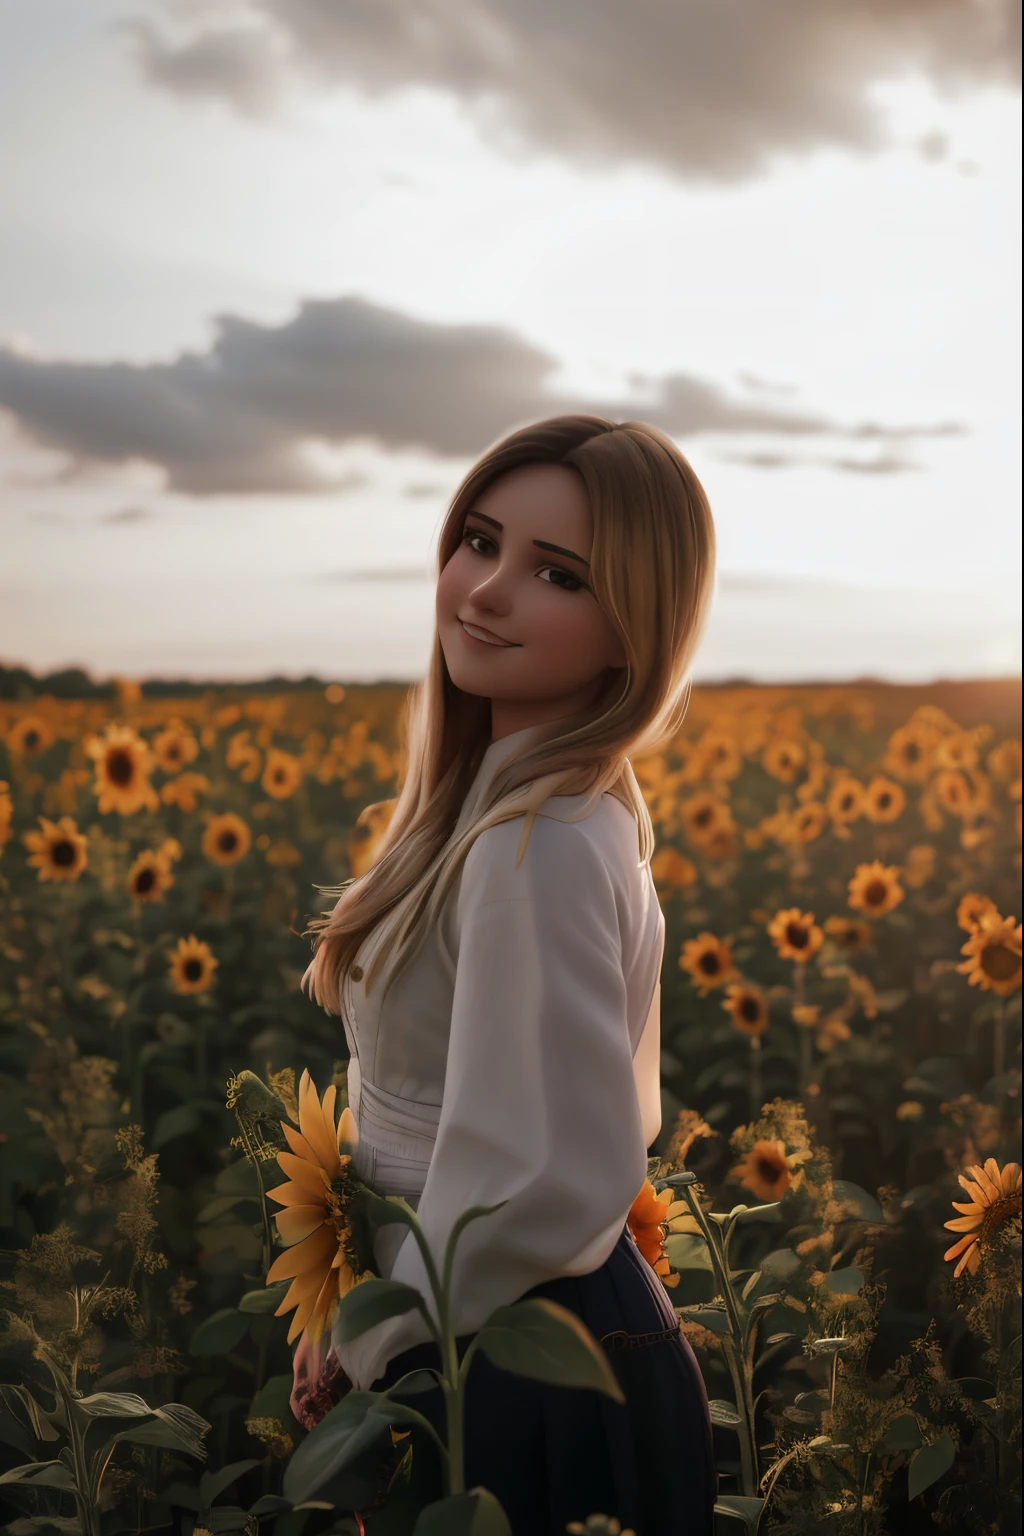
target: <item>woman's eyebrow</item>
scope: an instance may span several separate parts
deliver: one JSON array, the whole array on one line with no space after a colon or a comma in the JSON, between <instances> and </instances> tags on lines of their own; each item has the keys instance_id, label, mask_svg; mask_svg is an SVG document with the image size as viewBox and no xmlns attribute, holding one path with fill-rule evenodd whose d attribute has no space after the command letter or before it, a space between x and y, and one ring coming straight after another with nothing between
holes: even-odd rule
<instances>
[{"instance_id":1,"label":"woman's eyebrow","mask_svg":"<svg viewBox=\"0 0 1024 1536\"><path fill-rule=\"evenodd\" d=\"M589 570L589 562L574 552L546 541L536 539L532 541L536 546L562 555L577 561ZM484 521L490 524L500 531L504 531L503 526L498 520L473 510L466 514L467 518L471 516Z\"/></svg>"}]
</instances>

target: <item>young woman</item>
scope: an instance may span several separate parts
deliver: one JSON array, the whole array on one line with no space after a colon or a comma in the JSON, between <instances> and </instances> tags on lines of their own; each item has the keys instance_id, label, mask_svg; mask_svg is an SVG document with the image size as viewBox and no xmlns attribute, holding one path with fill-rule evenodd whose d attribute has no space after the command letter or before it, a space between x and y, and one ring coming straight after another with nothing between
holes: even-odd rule
<instances>
[{"instance_id":1,"label":"young woman","mask_svg":"<svg viewBox=\"0 0 1024 1536\"><path fill-rule=\"evenodd\" d=\"M716 538L706 495L688 463L667 435L644 423L562 415L516 431L486 452L457 490L440 533L436 639L425 680L410 691L406 778L371 870L343 887L335 910L314 921L316 955L303 980L326 1011L343 1015L350 1054L347 1089L360 1134L356 1170L382 1194L402 1193L414 1206L439 1264L454 1220L469 1206L507 1203L463 1232L453 1272L453 1319L461 1353L495 1307L546 1295L574 1311L603 1345L627 1400L539 1383L498 1370L477 1352L467 1382L466 1480L497 1495L517 1536L563 1535L567 1522L604 1512L642 1536L711 1536L716 1482L707 1401L700 1371L663 1286L636 1247L625 1221L661 1125L659 1081L660 974L665 928L649 868L654 828L626 754L652 752L677 733L688 705L691 667L712 594ZM441 1364L421 1318L412 1312L334 1346L344 1387L381 1390L415 1367ZM387 1226L376 1239L379 1273L430 1292L419 1251L404 1227ZM427 1497L443 1495L436 1451L415 1438L412 1474ZM415 1398L443 1431L440 1390Z\"/></svg>"}]
</instances>

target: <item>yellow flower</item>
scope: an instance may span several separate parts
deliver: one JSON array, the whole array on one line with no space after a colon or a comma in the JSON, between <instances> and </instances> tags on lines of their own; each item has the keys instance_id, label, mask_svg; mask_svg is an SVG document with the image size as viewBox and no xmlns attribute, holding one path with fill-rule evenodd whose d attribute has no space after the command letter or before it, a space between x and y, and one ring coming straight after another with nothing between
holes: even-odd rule
<instances>
[{"instance_id":1,"label":"yellow flower","mask_svg":"<svg viewBox=\"0 0 1024 1536\"><path fill-rule=\"evenodd\" d=\"M692 886L698 880L698 871L692 862L674 848L666 847L659 850L651 859L650 867L656 886L660 889L677 890Z\"/></svg>"},{"instance_id":2,"label":"yellow flower","mask_svg":"<svg viewBox=\"0 0 1024 1536\"><path fill-rule=\"evenodd\" d=\"M939 772L932 781L930 789L939 806L953 815L964 816L970 813L975 798L970 783L962 770L947 769Z\"/></svg>"},{"instance_id":3,"label":"yellow flower","mask_svg":"<svg viewBox=\"0 0 1024 1536\"><path fill-rule=\"evenodd\" d=\"M830 916L824 923L824 933L842 952L849 954L857 953L867 947L872 938L872 930L867 924L859 920L838 916Z\"/></svg>"},{"instance_id":4,"label":"yellow flower","mask_svg":"<svg viewBox=\"0 0 1024 1536\"><path fill-rule=\"evenodd\" d=\"M219 865L232 865L242 859L249 850L252 840L251 832L246 822L232 811L212 817L203 834L201 848L206 858Z\"/></svg>"},{"instance_id":5,"label":"yellow flower","mask_svg":"<svg viewBox=\"0 0 1024 1536\"><path fill-rule=\"evenodd\" d=\"M669 1262L664 1253L667 1211L673 1202L673 1190L668 1186L657 1195L650 1181L646 1178L628 1213L627 1222L634 1240L643 1257L668 1286L678 1285L679 1275L672 1273Z\"/></svg>"},{"instance_id":6,"label":"yellow flower","mask_svg":"<svg viewBox=\"0 0 1024 1536\"><path fill-rule=\"evenodd\" d=\"M805 964L820 948L824 940L823 930L815 924L813 913L801 913L798 908L778 910L768 927L767 931L780 957Z\"/></svg>"},{"instance_id":7,"label":"yellow flower","mask_svg":"<svg viewBox=\"0 0 1024 1536\"><path fill-rule=\"evenodd\" d=\"M766 1032L769 1020L769 1012L767 1000L762 990L752 985L742 983L729 985L722 1007L731 1017L734 1027L752 1037L759 1037Z\"/></svg>"},{"instance_id":8,"label":"yellow flower","mask_svg":"<svg viewBox=\"0 0 1024 1536\"><path fill-rule=\"evenodd\" d=\"M273 1262L266 1277L269 1284L285 1279L293 1281L274 1314L280 1316L295 1309L286 1339L290 1344L304 1331L313 1344L332 1326L338 1300L362 1279L371 1278L371 1271L360 1268L350 1247L351 1153L341 1151L342 1145L357 1146L358 1132L354 1116L347 1106L334 1128L335 1086L330 1084L321 1101L307 1071L303 1072L298 1089L299 1131L281 1121L291 1152L278 1153L278 1164L289 1181L267 1192L283 1208L275 1217L279 1233L288 1250Z\"/></svg>"},{"instance_id":9,"label":"yellow flower","mask_svg":"<svg viewBox=\"0 0 1024 1536\"><path fill-rule=\"evenodd\" d=\"M1007 996L1021 986L1022 968L1022 928L1012 917L1004 918L985 915L960 951L969 958L957 966L958 971L967 975L969 983L1000 996Z\"/></svg>"},{"instance_id":10,"label":"yellow flower","mask_svg":"<svg viewBox=\"0 0 1024 1536\"><path fill-rule=\"evenodd\" d=\"M1005 783L1021 779L1022 751L1021 741L1013 739L1006 739L989 752L986 759L986 766L993 777Z\"/></svg>"},{"instance_id":11,"label":"yellow flower","mask_svg":"<svg viewBox=\"0 0 1024 1536\"><path fill-rule=\"evenodd\" d=\"M920 889L931 879L934 873L937 854L934 846L930 844L916 844L908 849L903 872L904 883L911 889Z\"/></svg>"},{"instance_id":12,"label":"yellow flower","mask_svg":"<svg viewBox=\"0 0 1024 1536\"><path fill-rule=\"evenodd\" d=\"M194 934L180 940L171 955L169 966L169 978L174 991L184 996L210 991L214 983L214 972L219 962L213 955L209 945L197 939Z\"/></svg>"},{"instance_id":13,"label":"yellow flower","mask_svg":"<svg viewBox=\"0 0 1024 1536\"><path fill-rule=\"evenodd\" d=\"M55 742L55 735L50 725L41 715L30 715L24 717L11 727L5 737L5 742L10 752L16 756L33 757L42 755Z\"/></svg>"},{"instance_id":14,"label":"yellow flower","mask_svg":"<svg viewBox=\"0 0 1024 1536\"><path fill-rule=\"evenodd\" d=\"M768 742L764 749L761 760L765 769L772 777L781 782L790 783L795 779L807 760L807 754L802 744L794 739L778 738Z\"/></svg>"},{"instance_id":15,"label":"yellow flower","mask_svg":"<svg viewBox=\"0 0 1024 1536\"><path fill-rule=\"evenodd\" d=\"M851 1038L851 1031L842 1013L838 1012L829 1013L816 1027L816 1047L823 1052L829 1052L837 1041L844 1041Z\"/></svg>"},{"instance_id":16,"label":"yellow flower","mask_svg":"<svg viewBox=\"0 0 1024 1536\"><path fill-rule=\"evenodd\" d=\"M805 1028L811 1028L818 1024L820 1016L820 1006L816 1004L795 1005L791 1009L791 1016L798 1025Z\"/></svg>"},{"instance_id":17,"label":"yellow flower","mask_svg":"<svg viewBox=\"0 0 1024 1536\"><path fill-rule=\"evenodd\" d=\"M904 891L898 880L899 870L897 866L885 866L878 859L869 864L858 865L848 884L848 903L854 909L864 912L867 916L878 917L894 909L904 898Z\"/></svg>"},{"instance_id":18,"label":"yellow flower","mask_svg":"<svg viewBox=\"0 0 1024 1536\"><path fill-rule=\"evenodd\" d=\"M990 1157L983 1166L971 1166L958 1176L958 1181L970 1197L969 1203L952 1202L953 1208L964 1214L944 1223L945 1228L965 1234L942 1255L946 1261L958 1260L953 1278L958 1277L966 1266L972 1275L977 1272L982 1255L982 1249L1002 1223L1015 1216L1019 1219L1021 1212L1022 1171L1019 1164L1012 1162L1000 1169L995 1159Z\"/></svg>"},{"instance_id":19,"label":"yellow flower","mask_svg":"<svg viewBox=\"0 0 1024 1536\"><path fill-rule=\"evenodd\" d=\"M289 798L299 786L302 776L301 766L297 757L280 749L271 747L267 752L263 775L260 781L265 793L276 799Z\"/></svg>"},{"instance_id":20,"label":"yellow flower","mask_svg":"<svg viewBox=\"0 0 1024 1536\"><path fill-rule=\"evenodd\" d=\"M268 864L277 867L288 867L301 863L302 854L293 844L286 839L280 839L268 848L265 855Z\"/></svg>"},{"instance_id":21,"label":"yellow flower","mask_svg":"<svg viewBox=\"0 0 1024 1536\"><path fill-rule=\"evenodd\" d=\"M808 1148L787 1155L783 1140L770 1140L758 1140L742 1160L730 1170L730 1177L738 1178L741 1186L748 1189L759 1199L765 1201L777 1201L791 1184L795 1187L802 1181L802 1171L799 1166L813 1155Z\"/></svg>"},{"instance_id":22,"label":"yellow flower","mask_svg":"<svg viewBox=\"0 0 1024 1536\"><path fill-rule=\"evenodd\" d=\"M27 863L37 869L39 881L73 882L78 880L88 863L87 838L79 832L73 818L65 816L55 823L40 815L39 820L43 832L30 832L23 834L22 841L31 852Z\"/></svg>"},{"instance_id":23,"label":"yellow flower","mask_svg":"<svg viewBox=\"0 0 1024 1536\"><path fill-rule=\"evenodd\" d=\"M234 734L229 740L225 758L226 766L231 769L238 769L243 782L253 782L259 774L262 763L262 753L249 741L250 733L247 729Z\"/></svg>"},{"instance_id":24,"label":"yellow flower","mask_svg":"<svg viewBox=\"0 0 1024 1536\"><path fill-rule=\"evenodd\" d=\"M0 850L12 834L11 829L13 818L13 801L11 797L7 781L0 780Z\"/></svg>"},{"instance_id":25,"label":"yellow flower","mask_svg":"<svg viewBox=\"0 0 1024 1536\"><path fill-rule=\"evenodd\" d=\"M924 1105L917 1099L900 1102L895 1111L897 1119L902 1122L912 1122L922 1119L925 1113Z\"/></svg>"},{"instance_id":26,"label":"yellow flower","mask_svg":"<svg viewBox=\"0 0 1024 1536\"><path fill-rule=\"evenodd\" d=\"M843 772L834 782L826 799L826 808L833 821L840 826L845 826L859 819L864 810L864 786L855 778Z\"/></svg>"},{"instance_id":27,"label":"yellow flower","mask_svg":"<svg viewBox=\"0 0 1024 1536\"><path fill-rule=\"evenodd\" d=\"M85 752L95 760L94 792L97 796L99 813L117 812L122 815L130 815L143 808L154 811L158 809L160 802L149 780L153 757L146 743L131 727L109 724L104 737L90 736L85 745Z\"/></svg>"},{"instance_id":28,"label":"yellow flower","mask_svg":"<svg viewBox=\"0 0 1024 1536\"><path fill-rule=\"evenodd\" d=\"M199 743L186 724L180 720L174 719L153 739L152 749L158 765L165 773L173 774L178 772L197 757L199 752Z\"/></svg>"},{"instance_id":29,"label":"yellow flower","mask_svg":"<svg viewBox=\"0 0 1024 1536\"><path fill-rule=\"evenodd\" d=\"M906 796L901 786L892 779L881 776L877 776L869 782L864 794L864 812L868 819L875 823L888 823L897 819L905 808Z\"/></svg>"},{"instance_id":30,"label":"yellow flower","mask_svg":"<svg viewBox=\"0 0 1024 1536\"><path fill-rule=\"evenodd\" d=\"M680 968L690 975L701 997L707 996L708 990L729 984L737 974L730 946L711 933L705 932L684 944L678 963Z\"/></svg>"},{"instance_id":31,"label":"yellow flower","mask_svg":"<svg viewBox=\"0 0 1024 1536\"><path fill-rule=\"evenodd\" d=\"M720 839L722 834L730 834L733 827L732 813L729 804L708 791L686 798L679 804L678 812L683 834L693 845L706 850Z\"/></svg>"},{"instance_id":32,"label":"yellow flower","mask_svg":"<svg viewBox=\"0 0 1024 1536\"><path fill-rule=\"evenodd\" d=\"M126 883L131 896L142 902L155 902L163 900L163 893L175 883L169 867L169 856L162 850L145 850L139 854L129 870Z\"/></svg>"},{"instance_id":33,"label":"yellow flower","mask_svg":"<svg viewBox=\"0 0 1024 1536\"><path fill-rule=\"evenodd\" d=\"M795 840L806 843L810 842L818 838L829 824L829 813L822 803L815 801L808 801L792 813L790 820L792 834Z\"/></svg>"},{"instance_id":34,"label":"yellow flower","mask_svg":"<svg viewBox=\"0 0 1024 1536\"><path fill-rule=\"evenodd\" d=\"M199 793L208 793L212 787L206 775L194 772L186 772L165 782L160 791L160 798L164 804L175 804L183 811L189 814L196 810Z\"/></svg>"},{"instance_id":35,"label":"yellow flower","mask_svg":"<svg viewBox=\"0 0 1024 1536\"><path fill-rule=\"evenodd\" d=\"M928 777L935 748L941 739L940 731L923 722L913 721L891 733L883 765L887 772L906 782L922 782Z\"/></svg>"},{"instance_id":36,"label":"yellow flower","mask_svg":"<svg viewBox=\"0 0 1024 1536\"><path fill-rule=\"evenodd\" d=\"M347 850L350 866L354 877L359 878L371 868L376 859L377 851L393 817L397 804L397 798L369 804L360 812L348 841Z\"/></svg>"},{"instance_id":37,"label":"yellow flower","mask_svg":"<svg viewBox=\"0 0 1024 1536\"><path fill-rule=\"evenodd\" d=\"M935 765L944 769L954 769L973 770L978 764L978 751L976 739L972 732L959 731L944 736L937 745L934 756Z\"/></svg>"},{"instance_id":38,"label":"yellow flower","mask_svg":"<svg viewBox=\"0 0 1024 1536\"><path fill-rule=\"evenodd\" d=\"M957 907L956 920L959 927L970 934L976 931L983 919L990 917L999 919L999 913L994 903L988 898L976 892L968 892L961 899Z\"/></svg>"}]
</instances>

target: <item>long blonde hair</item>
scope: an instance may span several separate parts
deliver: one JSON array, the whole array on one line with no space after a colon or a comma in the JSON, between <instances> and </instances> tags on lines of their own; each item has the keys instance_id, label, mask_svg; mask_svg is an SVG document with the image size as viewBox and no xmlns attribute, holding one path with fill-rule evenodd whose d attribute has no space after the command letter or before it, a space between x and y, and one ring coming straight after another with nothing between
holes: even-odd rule
<instances>
[{"instance_id":1,"label":"long blonde hair","mask_svg":"<svg viewBox=\"0 0 1024 1536\"><path fill-rule=\"evenodd\" d=\"M438 543L438 575L460 545L466 512L480 494L506 472L527 464L558 464L576 469L588 494L594 527L589 577L594 595L623 643L628 665L609 672L599 697L583 711L561 719L496 775L469 825L453 838L460 810L490 741L490 699L461 692L452 682L436 631L425 677L410 688L401 732L407 761L404 782L370 870L336 887L315 887L324 895L339 898L333 910L311 920L307 933L316 934L313 959L301 982L329 1014L340 1013L340 990L363 942L387 915L404 906L388 943L378 948L365 981L369 990L389 958L388 987L422 947L476 838L488 828L526 813L515 865L523 856L535 816L549 796L610 792L630 810L638 824L640 860L649 860L655 844L651 818L626 753L653 753L678 733L689 703L692 665L708 613L714 584L716 543L710 505L695 472L671 439L656 427L637 421L617 423L597 416L565 415L518 429L487 450L462 481L448 508Z\"/></svg>"}]
</instances>

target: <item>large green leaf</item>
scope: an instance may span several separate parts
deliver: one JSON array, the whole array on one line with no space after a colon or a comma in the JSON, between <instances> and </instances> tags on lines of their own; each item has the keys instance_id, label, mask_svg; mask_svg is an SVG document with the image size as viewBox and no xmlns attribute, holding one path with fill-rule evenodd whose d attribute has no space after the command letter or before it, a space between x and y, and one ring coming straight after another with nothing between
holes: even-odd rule
<instances>
[{"instance_id":1,"label":"large green leaf","mask_svg":"<svg viewBox=\"0 0 1024 1536\"><path fill-rule=\"evenodd\" d=\"M915 1450L922 1445L922 1436L916 1416L908 1412L897 1417L888 1427L880 1443L881 1448L892 1451Z\"/></svg>"},{"instance_id":2,"label":"large green leaf","mask_svg":"<svg viewBox=\"0 0 1024 1536\"><path fill-rule=\"evenodd\" d=\"M110 1434L106 1443L107 1448L120 1441L186 1453L201 1460L207 1459L203 1440L210 1427L207 1421L184 1404L169 1403L148 1411L149 1418L141 1417Z\"/></svg>"},{"instance_id":3,"label":"large green leaf","mask_svg":"<svg viewBox=\"0 0 1024 1536\"><path fill-rule=\"evenodd\" d=\"M536 1298L496 1309L487 1320L477 1335L478 1346L494 1365L521 1375L560 1385L602 1391L619 1403L625 1400L604 1352L579 1318L569 1310L545 1298Z\"/></svg>"},{"instance_id":4,"label":"large green leaf","mask_svg":"<svg viewBox=\"0 0 1024 1536\"><path fill-rule=\"evenodd\" d=\"M497 1498L486 1489L478 1487L469 1491L447 1497L422 1509L413 1528L413 1536L512 1536L512 1528Z\"/></svg>"},{"instance_id":5,"label":"large green leaf","mask_svg":"<svg viewBox=\"0 0 1024 1536\"><path fill-rule=\"evenodd\" d=\"M713 1268L707 1244L702 1236L686 1233L671 1233L666 1240L664 1251L672 1267L678 1270L701 1270L712 1272Z\"/></svg>"},{"instance_id":6,"label":"large green leaf","mask_svg":"<svg viewBox=\"0 0 1024 1536\"><path fill-rule=\"evenodd\" d=\"M17 1484L29 1487L42 1487L56 1489L65 1492L72 1492L75 1486L73 1476L69 1469L61 1460L30 1463L15 1467L0 1475L0 1484Z\"/></svg>"},{"instance_id":7,"label":"large green leaf","mask_svg":"<svg viewBox=\"0 0 1024 1536\"><path fill-rule=\"evenodd\" d=\"M825 1283L829 1290L836 1294L843 1295L854 1295L860 1290L864 1283L864 1275L861 1269L851 1266L828 1272L825 1277Z\"/></svg>"},{"instance_id":8,"label":"large green leaf","mask_svg":"<svg viewBox=\"0 0 1024 1536\"><path fill-rule=\"evenodd\" d=\"M423 1300L418 1290L402 1282L383 1279L369 1279L353 1287L340 1299L335 1322L336 1335L340 1342L347 1342L359 1337L370 1328L391 1317L403 1315L423 1307Z\"/></svg>"},{"instance_id":9,"label":"large green leaf","mask_svg":"<svg viewBox=\"0 0 1024 1536\"><path fill-rule=\"evenodd\" d=\"M383 1436L390 1434L386 1418L368 1411L380 1400L380 1394L354 1389L348 1393L320 1422L299 1445L287 1465L283 1481L283 1495L294 1503L307 1498L321 1488L336 1474L344 1470Z\"/></svg>"},{"instance_id":10,"label":"large green leaf","mask_svg":"<svg viewBox=\"0 0 1024 1536\"><path fill-rule=\"evenodd\" d=\"M956 1447L948 1432L943 1432L935 1441L917 1450L911 1459L908 1475L908 1498L912 1500L928 1489L953 1466L956 1454Z\"/></svg>"},{"instance_id":11,"label":"large green leaf","mask_svg":"<svg viewBox=\"0 0 1024 1536\"><path fill-rule=\"evenodd\" d=\"M200 1324L191 1337L188 1348L191 1354L201 1356L224 1354L235 1348L245 1334L249 1326L249 1318L234 1308L219 1309Z\"/></svg>"},{"instance_id":12,"label":"large green leaf","mask_svg":"<svg viewBox=\"0 0 1024 1536\"><path fill-rule=\"evenodd\" d=\"M855 1206L858 1219L874 1224L883 1224L884 1217L877 1199L860 1186L852 1182L843 1180L832 1180L832 1196L834 1200Z\"/></svg>"},{"instance_id":13,"label":"large green leaf","mask_svg":"<svg viewBox=\"0 0 1024 1536\"><path fill-rule=\"evenodd\" d=\"M205 1507L212 1505L219 1495L247 1472L261 1463L256 1459L248 1459L226 1465L217 1472L210 1471L203 1474L199 1484L199 1493Z\"/></svg>"},{"instance_id":14,"label":"large green leaf","mask_svg":"<svg viewBox=\"0 0 1024 1536\"><path fill-rule=\"evenodd\" d=\"M705 1305L690 1305L679 1309L682 1315L686 1320L698 1323L709 1330L717 1334L727 1334L730 1330L730 1322L728 1314L724 1306Z\"/></svg>"},{"instance_id":15,"label":"large green leaf","mask_svg":"<svg viewBox=\"0 0 1024 1536\"><path fill-rule=\"evenodd\" d=\"M52 1441L59 1439L58 1432L52 1426L44 1411L26 1387L12 1384L0 1384L0 1439L13 1446L24 1454L32 1456L37 1440Z\"/></svg>"},{"instance_id":16,"label":"large green leaf","mask_svg":"<svg viewBox=\"0 0 1024 1536\"><path fill-rule=\"evenodd\" d=\"M266 1286L262 1289L247 1292L241 1298L238 1304L239 1312L247 1314L273 1314L283 1299L292 1282L289 1279Z\"/></svg>"}]
</instances>

